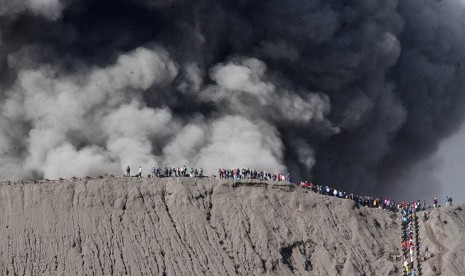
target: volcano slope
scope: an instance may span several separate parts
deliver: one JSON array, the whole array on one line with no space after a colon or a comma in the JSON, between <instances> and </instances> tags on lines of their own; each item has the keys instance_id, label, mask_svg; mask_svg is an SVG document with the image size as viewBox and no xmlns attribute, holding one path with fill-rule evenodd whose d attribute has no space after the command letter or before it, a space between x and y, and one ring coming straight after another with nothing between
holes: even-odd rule
<instances>
[{"instance_id":1,"label":"volcano slope","mask_svg":"<svg viewBox=\"0 0 465 276\"><path fill-rule=\"evenodd\" d=\"M108 177L92 179L5 183L0 185L0 275L400 275L401 262L394 259L400 253L400 226L398 214L386 211L359 207L350 200L333 198L306 191L292 184L252 181L239 182L213 179L166 178L162 179Z\"/></svg>"},{"instance_id":2,"label":"volcano slope","mask_svg":"<svg viewBox=\"0 0 465 276\"><path fill-rule=\"evenodd\" d=\"M450 206L434 209L426 210L428 220L423 220L423 212L419 214L419 243L423 262L421 268L425 275L433 275L432 269L434 265L440 275L455 275L460 276L465 275L465 205L460 206ZM424 251L426 245L432 254L429 258L424 258Z\"/></svg>"}]
</instances>

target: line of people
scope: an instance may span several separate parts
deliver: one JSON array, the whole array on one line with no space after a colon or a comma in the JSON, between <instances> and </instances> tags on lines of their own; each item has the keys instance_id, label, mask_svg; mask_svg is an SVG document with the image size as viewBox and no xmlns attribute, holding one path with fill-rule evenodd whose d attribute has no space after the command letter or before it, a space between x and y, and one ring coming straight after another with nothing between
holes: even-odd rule
<instances>
[{"instance_id":1,"label":"line of people","mask_svg":"<svg viewBox=\"0 0 465 276\"><path fill-rule=\"evenodd\" d=\"M418 256L419 243L418 245L418 222L416 216L416 212L419 207L416 203L417 202L413 202L409 204L402 203L400 207L402 227L401 239L402 243L402 253L404 273L405 276L416 276L416 271L414 266L414 262ZM419 272L420 269L419 263L417 259L417 268Z\"/></svg>"},{"instance_id":2,"label":"line of people","mask_svg":"<svg viewBox=\"0 0 465 276\"><path fill-rule=\"evenodd\" d=\"M335 188L329 186L325 186L317 185L307 181L300 181L300 187L307 189L319 194L354 200L358 204L366 207L375 208L379 208L393 211L397 211L399 206L396 202L390 199L386 198L373 197L369 196L364 196L349 194L343 191L339 191Z\"/></svg>"},{"instance_id":3,"label":"line of people","mask_svg":"<svg viewBox=\"0 0 465 276\"><path fill-rule=\"evenodd\" d=\"M359 205L372 208L378 208L393 211L399 211L402 206L406 205L404 201L400 205L395 201L388 198L384 198L368 196L362 196L354 194L350 194L332 187L328 186L317 185L307 181L300 181L300 187L307 189L319 194L354 200ZM220 179L233 179L237 180L244 179L253 179L291 182L291 178L289 173L273 173L266 171L247 168L228 169L220 168L218 172ZM189 170L186 166L178 167L167 167L161 168L153 165L151 169L151 177L155 178L168 177L193 177L204 178L204 172L202 168L198 169L191 167ZM419 199L411 203L416 211L424 210L428 207L425 200L422 205ZM140 165L137 174L131 176L131 169L129 164L126 169L126 177L142 177L142 168ZM446 206L452 206L452 197L448 196L446 198ZM435 197L433 201L433 207L437 208L439 206L437 197Z\"/></svg>"},{"instance_id":4,"label":"line of people","mask_svg":"<svg viewBox=\"0 0 465 276\"><path fill-rule=\"evenodd\" d=\"M400 210L401 205L407 204L405 202L399 203L395 201L388 198L377 197L369 196L362 196L354 194L350 194L332 187L319 185L306 181L300 181L300 187L314 192L319 194L332 196L340 198L351 199L355 201L359 205L372 208L378 208L393 211L395 212ZM440 207L437 197L434 197L432 206L428 206L425 199L422 204L421 200L411 201L416 211L425 210L428 208L434 207L435 208ZM446 206L452 206L452 197L448 196L446 198Z\"/></svg>"},{"instance_id":5,"label":"line of people","mask_svg":"<svg viewBox=\"0 0 465 276\"><path fill-rule=\"evenodd\" d=\"M178 167L164 167L163 169L154 165L153 165L150 171L151 172L150 176L153 178L158 177L158 178L165 177L193 177L204 178L204 172L202 168L199 169L191 167L189 170L186 166ZM137 174L131 176L131 169L129 164L126 169L126 174L125 176L129 177L133 176L134 177L142 177L142 167L140 166Z\"/></svg>"},{"instance_id":6,"label":"line of people","mask_svg":"<svg viewBox=\"0 0 465 276\"><path fill-rule=\"evenodd\" d=\"M291 178L289 173L282 173L284 172L276 173L272 173L267 171L250 169L251 168L246 168L238 169L240 168L232 169L228 169L220 168L218 171L219 179L233 179L237 180L242 179L253 179L268 180L284 182L291 182Z\"/></svg>"}]
</instances>

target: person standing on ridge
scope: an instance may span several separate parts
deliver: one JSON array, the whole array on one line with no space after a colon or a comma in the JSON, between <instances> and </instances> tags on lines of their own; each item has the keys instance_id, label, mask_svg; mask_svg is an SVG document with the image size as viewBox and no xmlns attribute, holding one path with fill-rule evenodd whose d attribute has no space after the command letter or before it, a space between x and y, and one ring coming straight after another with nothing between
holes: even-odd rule
<instances>
[{"instance_id":1,"label":"person standing on ridge","mask_svg":"<svg viewBox=\"0 0 465 276\"><path fill-rule=\"evenodd\" d=\"M156 170L155 165L153 165L151 171L152 178L155 178Z\"/></svg>"},{"instance_id":2,"label":"person standing on ridge","mask_svg":"<svg viewBox=\"0 0 465 276\"><path fill-rule=\"evenodd\" d=\"M129 177L130 177L130 166L128 165L126 169L126 176Z\"/></svg>"},{"instance_id":3,"label":"person standing on ridge","mask_svg":"<svg viewBox=\"0 0 465 276\"><path fill-rule=\"evenodd\" d=\"M142 176L142 169L140 165L138 175L137 175L140 179Z\"/></svg>"}]
</instances>

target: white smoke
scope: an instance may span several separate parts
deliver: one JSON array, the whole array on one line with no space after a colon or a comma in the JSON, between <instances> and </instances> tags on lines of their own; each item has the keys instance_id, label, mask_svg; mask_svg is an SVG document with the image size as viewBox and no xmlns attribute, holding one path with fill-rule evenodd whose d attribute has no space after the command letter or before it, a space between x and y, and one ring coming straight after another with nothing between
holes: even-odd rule
<instances>
[{"instance_id":1,"label":"white smoke","mask_svg":"<svg viewBox=\"0 0 465 276\"><path fill-rule=\"evenodd\" d=\"M241 115L224 115L214 119L197 116L186 121L176 118L168 107L153 108L146 105L143 99L143 93L157 93L173 82L178 73L177 67L164 49L158 47L153 49L141 48L119 56L115 64L102 68L89 68L70 74L62 74L58 68L46 64L37 69L19 70L16 83L8 93L8 97L3 106L2 124L21 133L25 133L23 155L11 160L7 157L14 155L7 151L16 142L13 137L3 133L1 141L3 167L2 174L11 178L31 177L38 175L49 178L91 175L107 173L118 174L128 165L148 169L151 165L164 166L189 166L202 167L208 175L215 173L219 165L227 167L249 167L270 170L286 170L283 160L283 145L277 129L265 120L244 116L248 113L242 107L249 104L241 102L240 95L245 92L258 100L260 109L275 108L270 114L270 120L301 121L324 121L329 109L328 99L316 94L309 94L306 101L285 91L289 95L281 100L274 98L275 85L264 81L267 65L256 59L246 59L239 65L218 65L212 69L212 78L218 83L200 92L203 96L232 101L228 103ZM198 67L193 63L188 66L180 87L189 91L199 90L201 84ZM237 93L239 98L225 97L225 93ZM315 163L307 153L305 164ZM21 166L9 164L13 160Z\"/></svg>"},{"instance_id":2,"label":"white smoke","mask_svg":"<svg viewBox=\"0 0 465 276\"><path fill-rule=\"evenodd\" d=\"M273 126L263 121L252 121L246 117L226 115L226 116L211 120L197 119L184 127L177 133L172 141L163 149L163 160L162 164L166 166L193 166L197 168L202 168L209 174L216 174L218 167L233 168L240 168L247 167L257 169L262 169L271 171L280 170L284 171L286 167L283 162L283 146L278 133Z\"/></svg>"},{"instance_id":3,"label":"white smoke","mask_svg":"<svg viewBox=\"0 0 465 276\"><path fill-rule=\"evenodd\" d=\"M279 136L274 127L264 122L258 122L254 123L243 117L239 116L227 116L218 120L212 124L209 137L207 140L207 146L200 150L197 157L197 165L204 165L209 172L216 172L220 164L229 168L240 168L247 167L255 169L265 169L273 172L276 170L284 170L286 166L282 163L283 151L283 147Z\"/></svg>"},{"instance_id":4,"label":"white smoke","mask_svg":"<svg viewBox=\"0 0 465 276\"><path fill-rule=\"evenodd\" d=\"M291 124L300 124L304 125L317 124L323 124L337 132L337 129L331 127L327 117L331 110L329 98L325 95L305 91L302 97L294 91L290 91L286 88L275 84L271 82L271 78L267 79L266 72L267 67L264 62L254 58L248 58L237 61L234 61L229 63L216 65L211 72L211 77L218 85L206 89L203 96L206 101L208 100L218 102L233 110L233 112L242 114L248 117L262 118L264 114L269 115L269 120Z\"/></svg>"},{"instance_id":5,"label":"white smoke","mask_svg":"<svg viewBox=\"0 0 465 276\"><path fill-rule=\"evenodd\" d=\"M19 14L24 12L28 12L36 15L40 15L45 17L51 20L55 20L59 18L64 8L64 1L56 0L0 0L0 16L5 15Z\"/></svg>"},{"instance_id":6,"label":"white smoke","mask_svg":"<svg viewBox=\"0 0 465 276\"><path fill-rule=\"evenodd\" d=\"M196 165L199 151L207 144L208 131L208 127L205 123L199 122L190 123L183 127L175 136L172 140L163 150L165 158L163 166L192 166ZM203 164L204 167L207 164Z\"/></svg>"},{"instance_id":7,"label":"white smoke","mask_svg":"<svg viewBox=\"0 0 465 276\"><path fill-rule=\"evenodd\" d=\"M178 89L184 93L196 93L201 89L203 82L203 76L202 72L198 66L194 63L190 63L185 66L185 75L182 82L178 87Z\"/></svg>"},{"instance_id":8,"label":"white smoke","mask_svg":"<svg viewBox=\"0 0 465 276\"><path fill-rule=\"evenodd\" d=\"M25 177L37 174L52 177L74 174L81 175L99 172L103 173L108 172L115 173L115 169L121 167L130 162L144 164L155 160L152 150L152 139L165 139L168 133L174 130L173 125L169 125L171 118L170 112L165 109L156 110L145 107L141 100L142 94L148 88L160 89L171 82L177 74L177 67L170 59L168 53L160 48L151 49L139 48L131 52L120 56L114 65L103 68L95 68L69 75L60 75L58 68L43 66L36 70L24 70L19 72L16 84L8 94L8 98L2 107L4 119L5 129L28 128L16 130L27 134L24 145L26 154L18 157L22 164L12 171L5 171L1 174L16 177ZM1 141L3 156L11 156L7 151L15 142L12 137L3 132ZM89 163L80 164L87 159Z\"/></svg>"},{"instance_id":9,"label":"white smoke","mask_svg":"<svg viewBox=\"0 0 465 276\"><path fill-rule=\"evenodd\" d=\"M172 119L170 111L166 109L159 109L155 110L150 108L140 106L140 104L134 102L128 105L124 105L106 116L102 120L104 132L107 137L106 148L121 161L121 168L126 164L132 164L140 166L149 166L149 164L159 164L160 160L154 154L154 149L152 144L157 143L160 147L167 143L169 138L177 131L177 125Z\"/></svg>"},{"instance_id":10,"label":"white smoke","mask_svg":"<svg viewBox=\"0 0 465 276\"><path fill-rule=\"evenodd\" d=\"M73 146L64 142L63 144L56 148L50 150L43 165L43 173L47 178L56 179L60 177L69 178L73 176L98 175L101 175L105 173L118 173L119 175L120 170L118 162L113 161L112 154L99 147L93 146L88 146L78 150Z\"/></svg>"}]
</instances>

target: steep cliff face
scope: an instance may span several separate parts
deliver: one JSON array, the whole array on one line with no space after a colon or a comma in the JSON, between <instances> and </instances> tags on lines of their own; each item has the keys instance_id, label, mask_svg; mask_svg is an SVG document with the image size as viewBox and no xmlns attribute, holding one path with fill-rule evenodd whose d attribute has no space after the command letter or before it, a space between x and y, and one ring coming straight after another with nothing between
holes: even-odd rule
<instances>
[{"instance_id":1,"label":"steep cliff face","mask_svg":"<svg viewBox=\"0 0 465 276\"><path fill-rule=\"evenodd\" d=\"M257 181L239 182L210 179L148 179L110 177L93 179L53 181L36 183L0 184L0 274L5 275L263 275L400 275L401 263L394 258L400 254L400 228L398 215L387 211L357 207L352 201L323 196L309 192L292 185ZM443 232L452 240L454 231L463 236L463 210L461 221L452 220L454 210L447 209L449 216ZM461 247L450 251L443 258L465 250ZM440 231L431 219L430 224L433 230ZM463 253L460 260L463 270Z\"/></svg>"}]
</instances>

